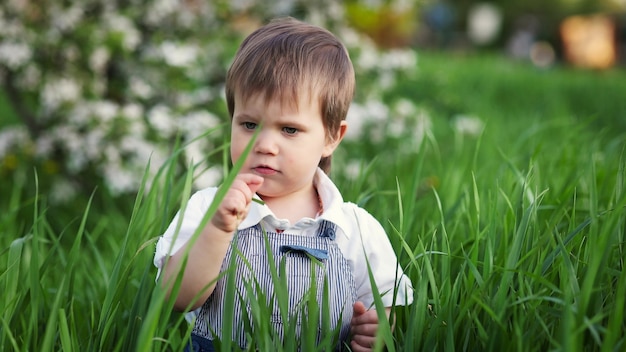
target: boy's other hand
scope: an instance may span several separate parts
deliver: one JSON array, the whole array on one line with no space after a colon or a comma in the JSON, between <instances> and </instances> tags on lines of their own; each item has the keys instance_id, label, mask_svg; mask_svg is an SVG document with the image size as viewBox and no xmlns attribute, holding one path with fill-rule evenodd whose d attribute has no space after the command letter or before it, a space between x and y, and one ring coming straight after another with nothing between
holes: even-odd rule
<instances>
[{"instance_id":1,"label":"boy's other hand","mask_svg":"<svg viewBox=\"0 0 626 352\"><path fill-rule=\"evenodd\" d=\"M247 214L253 196L262 184L264 179L258 175L250 174L239 174L236 177L213 217L211 221L214 226L223 231L229 233L234 232L241 221Z\"/></svg>"},{"instance_id":2,"label":"boy's other hand","mask_svg":"<svg viewBox=\"0 0 626 352\"><path fill-rule=\"evenodd\" d=\"M352 335L351 348L353 352L371 351L376 339L376 334L378 327L378 318L376 310L367 310L362 302L358 301L353 306L353 316L351 322L351 331Z\"/></svg>"}]
</instances>

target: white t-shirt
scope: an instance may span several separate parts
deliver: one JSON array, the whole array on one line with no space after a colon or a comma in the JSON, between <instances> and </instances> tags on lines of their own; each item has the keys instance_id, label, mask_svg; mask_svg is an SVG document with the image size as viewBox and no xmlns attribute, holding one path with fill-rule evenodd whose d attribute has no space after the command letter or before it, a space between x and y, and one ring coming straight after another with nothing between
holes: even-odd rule
<instances>
[{"instance_id":1,"label":"white t-shirt","mask_svg":"<svg viewBox=\"0 0 626 352\"><path fill-rule=\"evenodd\" d=\"M286 219L278 219L267 206L252 202L247 216L237 228L244 229L261 223L263 227L269 230L287 231L291 234L315 235L321 221L325 220L337 224L336 242L353 271L357 288L357 300L362 301L366 307L373 305L373 296L368 271L366 255L378 289L382 296L382 301L387 308L393 304L392 294L396 285L397 298L395 304L400 305L410 304L413 300L413 291L411 283L397 263L397 259L386 233L379 222L365 210L350 202L344 202L340 192L331 180L322 170L318 169L315 175L314 182L323 205L323 213L316 218L303 218L293 225ZM157 243L154 262L160 273L165 257L178 251L192 236L201 222L217 191L217 187L210 187L197 192L188 200L177 237L176 231L181 215L179 211L163 235Z\"/></svg>"}]
</instances>

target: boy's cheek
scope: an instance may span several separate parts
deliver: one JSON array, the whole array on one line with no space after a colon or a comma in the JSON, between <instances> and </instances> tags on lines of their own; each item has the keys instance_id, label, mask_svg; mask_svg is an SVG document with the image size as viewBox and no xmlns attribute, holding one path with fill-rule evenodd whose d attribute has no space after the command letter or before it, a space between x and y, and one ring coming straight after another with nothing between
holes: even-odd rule
<instances>
[{"instance_id":1,"label":"boy's cheek","mask_svg":"<svg viewBox=\"0 0 626 352\"><path fill-rule=\"evenodd\" d=\"M241 152L235 145L231 144L230 152L231 160L233 164L236 163L239 158L240 158Z\"/></svg>"}]
</instances>

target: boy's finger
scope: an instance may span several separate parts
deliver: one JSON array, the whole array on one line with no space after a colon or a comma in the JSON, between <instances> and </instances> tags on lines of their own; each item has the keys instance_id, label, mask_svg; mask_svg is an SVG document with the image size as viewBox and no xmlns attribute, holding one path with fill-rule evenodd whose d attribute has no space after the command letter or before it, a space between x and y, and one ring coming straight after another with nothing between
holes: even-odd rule
<instances>
[{"instance_id":1,"label":"boy's finger","mask_svg":"<svg viewBox=\"0 0 626 352\"><path fill-rule=\"evenodd\" d=\"M373 346L375 342L375 338L366 336L362 336L358 335L360 336L354 336L352 341L351 342L351 347L353 352L370 351L371 351Z\"/></svg>"},{"instance_id":2,"label":"boy's finger","mask_svg":"<svg viewBox=\"0 0 626 352\"><path fill-rule=\"evenodd\" d=\"M357 301L353 306L353 313L356 317L357 316L364 314L367 310L363 303L361 301Z\"/></svg>"},{"instance_id":3,"label":"boy's finger","mask_svg":"<svg viewBox=\"0 0 626 352\"><path fill-rule=\"evenodd\" d=\"M262 184L264 180L262 177L257 175L247 173L245 174L240 174L236 177L245 183L249 188L252 193L255 193Z\"/></svg>"},{"instance_id":4,"label":"boy's finger","mask_svg":"<svg viewBox=\"0 0 626 352\"><path fill-rule=\"evenodd\" d=\"M377 314L375 310L369 310L364 313L360 314L354 314L351 321L351 325L354 326L361 326L370 325L374 326L374 331L378 323L378 318Z\"/></svg>"}]
</instances>

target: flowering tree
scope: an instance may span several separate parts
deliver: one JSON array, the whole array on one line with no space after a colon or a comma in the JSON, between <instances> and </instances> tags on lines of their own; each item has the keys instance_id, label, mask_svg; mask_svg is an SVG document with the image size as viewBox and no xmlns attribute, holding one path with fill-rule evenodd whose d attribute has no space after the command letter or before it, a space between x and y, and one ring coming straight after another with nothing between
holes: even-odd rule
<instances>
[{"instance_id":1,"label":"flowering tree","mask_svg":"<svg viewBox=\"0 0 626 352\"><path fill-rule=\"evenodd\" d=\"M127 1L89 0L78 2L53 1L7 0L0 5L0 78L4 92L21 123L5 127L0 132L0 160L5 160L5 169L15 167L6 160L26 161L40 166L50 184L52 200L71 199L78 190L91 188L101 180L114 195L136 191L149 159L153 174L169 155L177 137L184 142L194 141L185 148L185 160L202 163L196 178L196 186L215 184L223 172L207 160L207 155L225 143L224 133L205 133L224 126L227 118L223 95L223 82L226 70L243 36L272 17L291 15L328 28L339 36L350 49L359 79L358 94L349 118L354 126L350 136L354 138L367 138L366 134L384 130L367 128L375 124L399 133L405 133L403 117L417 116L414 106L407 101L390 106L382 102L381 92L392 85L400 74L405 75L416 67L416 56L411 50L379 51L371 41L345 24L343 6L337 1L262 1L141 0Z\"/></svg>"}]
</instances>

